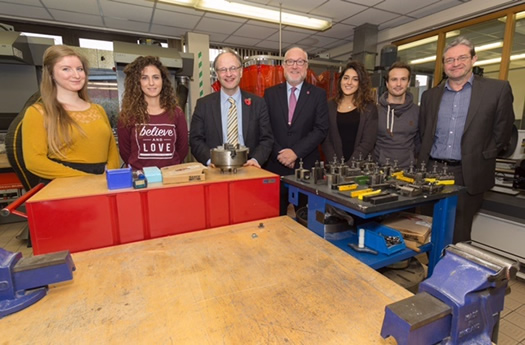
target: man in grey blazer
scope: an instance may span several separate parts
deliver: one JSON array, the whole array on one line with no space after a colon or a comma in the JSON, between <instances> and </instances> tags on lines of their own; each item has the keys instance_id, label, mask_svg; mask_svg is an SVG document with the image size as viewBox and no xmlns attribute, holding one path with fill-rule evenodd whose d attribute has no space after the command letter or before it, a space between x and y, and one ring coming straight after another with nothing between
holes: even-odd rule
<instances>
[{"instance_id":1,"label":"man in grey blazer","mask_svg":"<svg viewBox=\"0 0 525 345\"><path fill-rule=\"evenodd\" d=\"M239 85L242 76L243 66L241 57L234 51L230 49L226 49L214 59L214 68L221 86L221 90L210 94L199 99L194 110L190 127L190 145L193 156L204 165L210 165L210 150L228 142L228 116L230 108L235 104L236 112L236 130L237 134L235 140L240 144L249 148L248 160L245 166L255 166L260 168L267 160L273 145L273 138L266 104L262 98L250 93L240 90Z\"/></svg>"},{"instance_id":2,"label":"man in grey blazer","mask_svg":"<svg viewBox=\"0 0 525 345\"><path fill-rule=\"evenodd\" d=\"M264 98L268 107L271 125L275 140L269 160L264 168L282 176L294 174L294 170L299 166L299 160L303 160L304 168L309 169L313 166L316 160L320 160L320 154L318 148L327 135L329 125L328 120L328 111L325 91L304 81L307 75L308 63L307 53L300 48L294 47L285 52L283 66L286 82L272 87L265 90ZM285 214L287 204L287 191L281 184L281 214Z\"/></svg>"},{"instance_id":3,"label":"man in grey blazer","mask_svg":"<svg viewBox=\"0 0 525 345\"><path fill-rule=\"evenodd\" d=\"M420 126L422 142L419 158L419 162L428 162L431 166L435 161L440 167L446 163L450 172L454 174L457 185L465 186L467 190L459 195L457 208L453 243L470 240L471 229L473 217L480 209L483 199L483 193L491 188L494 184L496 158L499 152L508 144L514 119L512 89L507 81L485 78L473 75L472 67L477 60L473 44L464 37L458 37L448 44L443 55L444 71L448 78L438 86L423 93L420 108Z\"/></svg>"}]
</instances>

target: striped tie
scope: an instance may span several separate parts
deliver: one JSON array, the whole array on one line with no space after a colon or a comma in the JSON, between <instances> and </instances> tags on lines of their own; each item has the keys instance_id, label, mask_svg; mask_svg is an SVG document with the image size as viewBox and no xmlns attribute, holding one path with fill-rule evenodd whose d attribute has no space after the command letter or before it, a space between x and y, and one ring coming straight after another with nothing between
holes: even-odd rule
<instances>
[{"instance_id":1,"label":"striped tie","mask_svg":"<svg viewBox=\"0 0 525 345\"><path fill-rule=\"evenodd\" d=\"M238 129L237 112L237 108L235 102L235 100L231 97L227 99L229 101L231 105L228 111L227 132L228 143L234 145L235 147L238 143Z\"/></svg>"}]
</instances>

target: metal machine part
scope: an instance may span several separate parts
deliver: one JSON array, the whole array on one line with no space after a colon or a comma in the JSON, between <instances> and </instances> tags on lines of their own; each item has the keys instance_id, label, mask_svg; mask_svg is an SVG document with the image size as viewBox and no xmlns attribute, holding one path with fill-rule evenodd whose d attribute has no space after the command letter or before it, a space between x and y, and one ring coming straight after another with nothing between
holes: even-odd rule
<instances>
[{"instance_id":1,"label":"metal machine part","mask_svg":"<svg viewBox=\"0 0 525 345\"><path fill-rule=\"evenodd\" d=\"M446 247L444 256L435 267L432 276L420 284L418 294L401 301L386 306L381 334L383 338L393 336L399 345L418 344L491 344L497 341L497 328L500 313L503 309L505 295L509 280L515 276L519 267L518 263L490 253L467 243L459 243Z\"/></svg>"},{"instance_id":2,"label":"metal machine part","mask_svg":"<svg viewBox=\"0 0 525 345\"><path fill-rule=\"evenodd\" d=\"M75 267L69 251L65 251L35 256L27 258L22 258L21 252L13 253L0 248L0 318L21 310L29 306L43 298L47 294L47 285L73 279L73 272Z\"/></svg>"},{"instance_id":3,"label":"metal machine part","mask_svg":"<svg viewBox=\"0 0 525 345\"><path fill-rule=\"evenodd\" d=\"M211 162L215 167L220 168L223 173L227 172L230 173L237 173L237 169L242 167L246 163L248 159L249 148L242 146L239 143L235 146L227 143L210 150Z\"/></svg>"}]
</instances>

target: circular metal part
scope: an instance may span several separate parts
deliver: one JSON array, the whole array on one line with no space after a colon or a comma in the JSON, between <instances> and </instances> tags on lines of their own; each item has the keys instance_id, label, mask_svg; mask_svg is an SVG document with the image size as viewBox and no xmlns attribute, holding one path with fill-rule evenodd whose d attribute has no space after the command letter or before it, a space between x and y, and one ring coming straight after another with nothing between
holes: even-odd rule
<instances>
[{"instance_id":1,"label":"circular metal part","mask_svg":"<svg viewBox=\"0 0 525 345\"><path fill-rule=\"evenodd\" d=\"M220 168L222 172L236 173L238 168L240 168L247 162L248 158L249 149L247 147L238 145L234 146L230 144L226 144L210 150L211 162L215 167Z\"/></svg>"}]
</instances>

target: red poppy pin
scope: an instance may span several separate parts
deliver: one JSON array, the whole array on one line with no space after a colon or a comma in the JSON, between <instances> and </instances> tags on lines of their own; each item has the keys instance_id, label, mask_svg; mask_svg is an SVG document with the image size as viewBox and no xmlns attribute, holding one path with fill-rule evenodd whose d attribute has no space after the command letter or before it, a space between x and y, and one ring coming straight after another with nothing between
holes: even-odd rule
<instances>
[{"instance_id":1,"label":"red poppy pin","mask_svg":"<svg viewBox=\"0 0 525 345\"><path fill-rule=\"evenodd\" d=\"M248 106L252 105L251 104L251 98L247 98L245 99L244 100L245 104Z\"/></svg>"}]
</instances>

